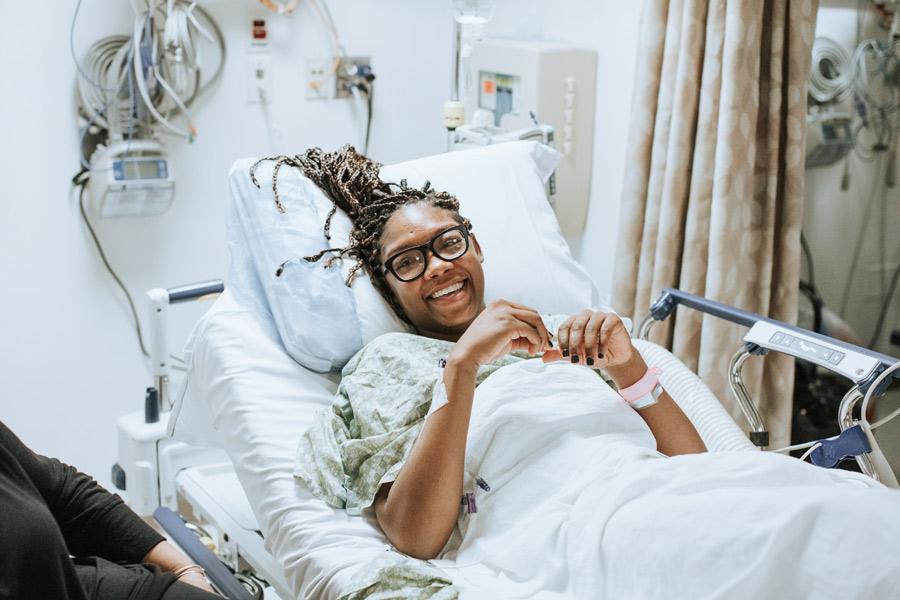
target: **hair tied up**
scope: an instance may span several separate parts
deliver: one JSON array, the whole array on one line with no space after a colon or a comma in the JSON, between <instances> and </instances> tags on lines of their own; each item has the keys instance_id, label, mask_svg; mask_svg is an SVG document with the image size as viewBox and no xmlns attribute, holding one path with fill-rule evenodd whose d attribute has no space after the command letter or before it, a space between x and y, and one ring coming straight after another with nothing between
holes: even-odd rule
<instances>
[{"instance_id":1,"label":"hair tied up","mask_svg":"<svg viewBox=\"0 0 900 600\"><path fill-rule=\"evenodd\" d=\"M380 239L385 225L392 214L402 206L417 202L426 202L450 212L458 222L468 224L468 220L458 214L458 200L447 192L434 191L429 180L420 189L409 187L407 179L401 179L400 183L384 182L379 178L380 164L360 154L349 144L335 152L325 152L319 148L311 148L300 154L292 156L281 155L259 159L250 168L250 179L257 188L262 188L256 176L257 166L266 161L273 161L272 186L276 210L282 214L287 211L278 193L278 174L283 165L297 168L323 191L333 204L323 227L326 240L331 241L330 231L332 219L339 208L346 213L353 224L347 246L342 248L326 248L313 255L304 257L304 261L315 262L330 254L322 267L327 268L348 255L356 259L345 280L345 285L350 286L360 270L365 267L370 274L372 282L402 320L409 321L380 272ZM291 259L279 265L275 273L277 278L282 275L287 264L297 259Z\"/></svg>"}]
</instances>

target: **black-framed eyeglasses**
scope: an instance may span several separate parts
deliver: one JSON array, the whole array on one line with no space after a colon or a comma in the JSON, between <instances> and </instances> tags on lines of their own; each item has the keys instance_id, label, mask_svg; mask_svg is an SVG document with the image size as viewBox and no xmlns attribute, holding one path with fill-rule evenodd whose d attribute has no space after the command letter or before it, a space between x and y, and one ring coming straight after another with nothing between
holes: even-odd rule
<instances>
[{"instance_id":1,"label":"black-framed eyeglasses","mask_svg":"<svg viewBox=\"0 0 900 600\"><path fill-rule=\"evenodd\" d=\"M469 234L468 227L463 223L440 233L427 243L411 248L406 249L388 258L382 265L383 271L392 273L399 281L409 282L421 277L426 271L429 251L442 260L449 262L455 261L466 253L469 247Z\"/></svg>"}]
</instances>

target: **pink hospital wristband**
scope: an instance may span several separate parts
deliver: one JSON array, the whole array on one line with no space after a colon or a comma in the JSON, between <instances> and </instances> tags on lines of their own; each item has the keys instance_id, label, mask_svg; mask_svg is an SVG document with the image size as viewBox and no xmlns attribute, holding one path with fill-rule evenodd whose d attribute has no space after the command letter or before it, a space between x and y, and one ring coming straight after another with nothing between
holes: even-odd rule
<instances>
[{"instance_id":1,"label":"pink hospital wristband","mask_svg":"<svg viewBox=\"0 0 900 600\"><path fill-rule=\"evenodd\" d=\"M662 371L659 367L650 367L639 380L632 385L618 391L623 400L635 409L640 409L654 404L662 390L659 384L659 377Z\"/></svg>"}]
</instances>

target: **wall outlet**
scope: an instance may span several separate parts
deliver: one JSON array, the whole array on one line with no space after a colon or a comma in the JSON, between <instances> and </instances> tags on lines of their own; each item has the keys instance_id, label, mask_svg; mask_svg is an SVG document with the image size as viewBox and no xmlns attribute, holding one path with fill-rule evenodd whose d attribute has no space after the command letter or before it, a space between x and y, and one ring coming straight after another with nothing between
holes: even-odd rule
<instances>
[{"instance_id":1,"label":"wall outlet","mask_svg":"<svg viewBox=\"0 0 900 600\"><path fill-rule=\"evenodd\" d=\"M351 89L353 85L358 83L368 75L372 73L371 64L371 57L365 56L356 56L352 57L342 57L338 63L335 73L335 98L345 98L352 97Z\"/></svg>"},{"instance_id":2,"label":"wall outlet","mask_svg":"<svg viewBox=\"0 0 900 600\"><path fill-rule=\"evenodd\" d=\"M270 103L273 98L272 88L271 59L271 55L267 53L250 53L247 57L247 100L249 104L266 103Z\"/></svg>"},{"instance_id":3,"label":"wall outlet","mask_svg":"<svg viewBox=\"0 0 900 600\"><path fill-rule=\"evenodd\" d=\"M315 58L306 60L306 90L305 97L308 99L332 99L334 95L334 58Z\"/></svg>"}]
</instances>

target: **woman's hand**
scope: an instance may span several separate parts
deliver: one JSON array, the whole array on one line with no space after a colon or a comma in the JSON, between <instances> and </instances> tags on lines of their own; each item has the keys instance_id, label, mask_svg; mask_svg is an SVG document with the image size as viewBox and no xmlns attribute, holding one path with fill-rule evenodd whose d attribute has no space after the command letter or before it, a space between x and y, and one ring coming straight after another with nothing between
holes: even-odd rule
<instances>
[{"instance_id":1,"label":"woman's hand","mask_svg":"<svg viewBox=\"0 0 900 600\"><path fill-rule=\"evenodd\" d=\"M180 568L191 563L187 556L167 541L161 541L150 550L143 558L141 562L157 565L164 571L175 572ZM186 572L177 580L211 593L216 593L209 584L205 576L199 573L193 572Z\"/></svg>"},{"instance_id":2,"label":"woman's hand","mask_svg":"<svg viewBox=\"0 0 900 600\"><path fill-rule=\"evenodd\" d=\"M631 338L620 317L614 313L587 310L568 318L560 327L558 333L559 348L545 353L542 358L545 362L568 359L573 363L606 369L618 385L634 383L623 381L632 378L632 373L639 371L638 378L646 371L646 366L632 343Z\"/></svg>"},{"instance_id":3,"label":"woman's hand","mask_svg":"<svg viewBox=\"0 0 900 600\"><path fill-rule=\"evenodd\" d=\"M217 594L215 591L210 585L205 575L194 572L189 572L178 578L178 581L195 587L213 594Z\"/></svg>"},{"instance_id":4,"label":"woman's hand","mask_svg":"<svg viewBox=\"0 0 900 600\"><path fill-rule=\"evenodd\" d=\"M534 355L552 348L551 337L537 311L529 307L503 300L499 300L490 303L471 324L456 343L448 356L448 365L452 363L476 369L481 365L488 363L514 350L525 350Z\"/></svg>"}]
</instances>

